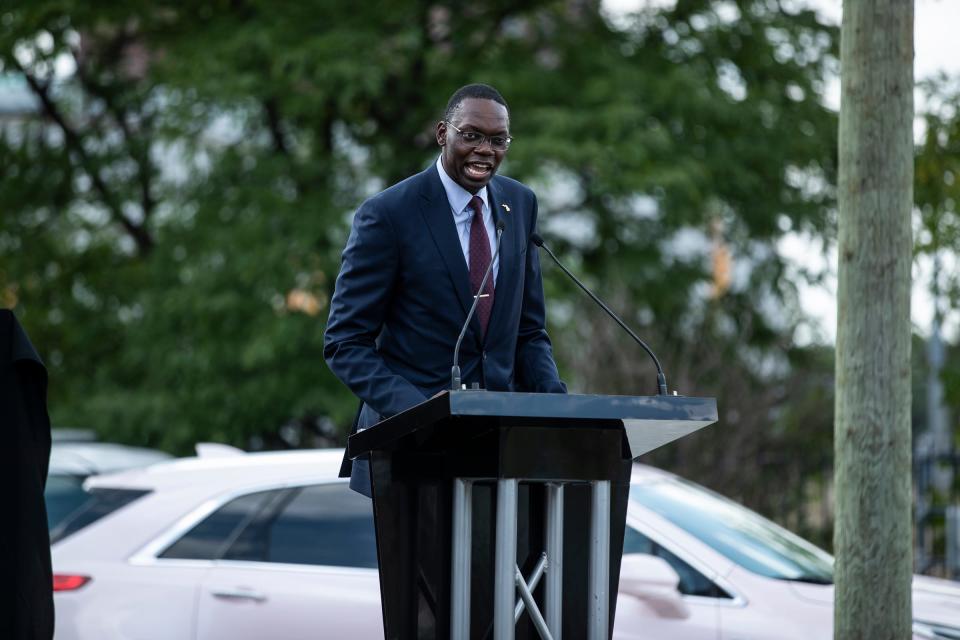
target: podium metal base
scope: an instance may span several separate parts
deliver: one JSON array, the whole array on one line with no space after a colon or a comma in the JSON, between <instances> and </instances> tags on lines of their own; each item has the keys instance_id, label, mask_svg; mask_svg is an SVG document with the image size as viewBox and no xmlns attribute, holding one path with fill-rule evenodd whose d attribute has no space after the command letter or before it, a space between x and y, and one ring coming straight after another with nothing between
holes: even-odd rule
<instances>
[{"instance_id":1,"label":"podium metal base","mask_svg":"<svg viewBox=\"0 0 960 640\"><path fill-rule=\"evenodd\" d=\"M519 482L516 478L495 480L497 488L496 541L494 559L495 574L493 620L494 640L514 640L516 625L525 608L542 640L558 640L562 639L563 531L564 486L566 482L542 482L547 488L544 551L528 585L516 563L517 547L517 498ZM605 640L608 636L609 623L610 529L610 480L591 481L590 541L588 575L587 628L589 640ZM491 479L454 478L451 583L451 639L468 640L470 636L470 599L472 531L472 489L476 482L495 482ZM548 577L545 601L548 620L544 618L532 594L544 572Z\"/></svg>"},{"instance_id":2,"label":"podium metal base","mask_svg":"<svg viewBox=\"0 0 960 640\"><path fill-rule=\"evenodd\" d=\"M499 477L488 468L473 468L447 453L372 452L371 464L385 637L389 640L460 638L532 640L536 638L610 638L615 602L609 594L616 593L628 496L631 461L622 457L588 479L563 477ZM619 438L608 445L619 453Z\"/></svg>"}]
</instances>

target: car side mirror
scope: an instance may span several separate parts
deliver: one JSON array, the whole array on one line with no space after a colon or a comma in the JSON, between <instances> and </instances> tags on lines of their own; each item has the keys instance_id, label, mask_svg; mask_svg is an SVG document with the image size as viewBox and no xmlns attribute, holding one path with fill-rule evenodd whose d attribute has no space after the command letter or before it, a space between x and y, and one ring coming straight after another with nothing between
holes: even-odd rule
<instances>
[{"instance_id":1,"label":"car side mirror","mask_svg":"<svg viewBox=\"0 0 960 640\"><path fill-rule=\"evenodd\" d=\"M689 616L689 611L678 590L680 577L670 564L662 558L648 554L626 554L622 556L619 586L619 592L641 600L654 610L658 616L666 618L685 618Z\"/></svg>"}]
</instances>

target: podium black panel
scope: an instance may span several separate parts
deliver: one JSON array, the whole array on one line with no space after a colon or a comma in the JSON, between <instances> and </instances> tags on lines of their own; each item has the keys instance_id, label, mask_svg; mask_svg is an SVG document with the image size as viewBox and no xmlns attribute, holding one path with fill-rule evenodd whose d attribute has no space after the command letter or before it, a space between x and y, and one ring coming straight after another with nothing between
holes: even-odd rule
<instances>
[{"instance_id":1,"label":"podium black panel","mask_svg":"<svg viewBox=\"0 0 960 640\"><path fill-rule=\"evenodd\" d=\"M473 480L469 622L469 638L494 638L494 597L498 479L518 479L516 566L528 577L545 551L545 482L564 483L563 534L563 637L588 638L588 603L597 584L589 582L588 570L591 539L591 482L610 482L609 544L602 556L609 556L609 616L606 636L612 635L632 459L641 453L637 446L657 446L716 420L716 403L709 399L666 397L647 398L529 394L459 391L439 396L349 438L349 456L370 455L385 638L435 640L451 637L454 486L455 478ZM539 637L528 613L522 614L514 635L522 639ZM538 603L543 602L544 581L532 592Z\"/></svg>"}]
</instances>

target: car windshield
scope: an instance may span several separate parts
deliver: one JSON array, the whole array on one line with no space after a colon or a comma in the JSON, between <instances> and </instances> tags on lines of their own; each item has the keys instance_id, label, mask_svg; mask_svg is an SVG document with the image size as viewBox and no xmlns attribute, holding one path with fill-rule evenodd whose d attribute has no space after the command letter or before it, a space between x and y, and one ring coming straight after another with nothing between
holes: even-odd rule
<instances>
[{"instance_id":1,"label":"car windshield","mask_svg":"<svg viewBox=\"0 0 960 640\"><path fill-rule=\"evenodd\" d=\"M747 508L697 485L678 478L669 478L631 484L630 496L632 500L653 511L683 529L738 565L755 573L772 578L821 584L831 584L833 580L833 559L829 554Z\"/></svg>"}]
</instances>

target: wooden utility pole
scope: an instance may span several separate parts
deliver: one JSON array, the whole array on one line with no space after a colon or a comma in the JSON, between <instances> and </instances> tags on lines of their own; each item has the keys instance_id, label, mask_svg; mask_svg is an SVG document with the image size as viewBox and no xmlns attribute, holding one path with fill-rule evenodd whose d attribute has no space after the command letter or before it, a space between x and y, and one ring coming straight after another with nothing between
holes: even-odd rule
<instances>
[{"instance_id":1,"label":"wooden utility pole","mask_svg":"<svg viewBox=\"0 0 960 640\"><path fill-rule=\"evenodd\" d=\"M835 639L904 640L910 638L912 561L911 516L911 364L910 286L912 251L911 216L913 200L913 31L914 13L913 0L844 0L841 41L841 107L839 129L839 273L836 372L835 478L836 486L836 518L834 540L836 556Z\"/></svg>"}]
</instances>

